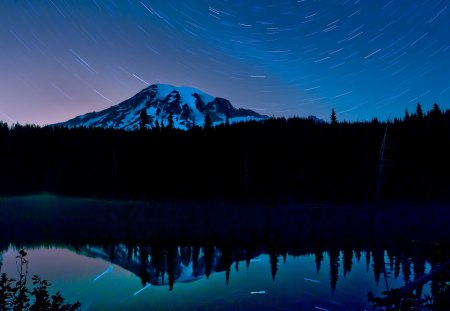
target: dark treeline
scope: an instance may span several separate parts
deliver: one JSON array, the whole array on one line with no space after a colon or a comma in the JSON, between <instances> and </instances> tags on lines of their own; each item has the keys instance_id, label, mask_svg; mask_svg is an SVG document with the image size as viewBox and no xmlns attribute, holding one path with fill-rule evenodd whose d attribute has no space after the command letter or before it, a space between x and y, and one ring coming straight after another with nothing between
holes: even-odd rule
<instances>
[{"instance_id":1,"label":"dark treeline","mask_svg":"<svg viewBox=\"0 0 450 311\"><path fill-rule=\"evenodd\" d=\"M337 122L334 117L332 124L301 118L278 119L202 128L196 127L188 131L177 130L169 127L131 132L110 129L90 128L74 129L15 125L11 127L0 125L0 194L16 194L46 192L68 195L144 198L219 198L294 199L300 202L314 202L365 201L374 199L378 189L381 198L392 200L450 200L450 110L442 112L436 104L430 112L424 113L419 105L416 112L386 124L375 120L368 122ZM387 127L385 147L381 160L380 152Z\"/></svg>"}]
</instances>

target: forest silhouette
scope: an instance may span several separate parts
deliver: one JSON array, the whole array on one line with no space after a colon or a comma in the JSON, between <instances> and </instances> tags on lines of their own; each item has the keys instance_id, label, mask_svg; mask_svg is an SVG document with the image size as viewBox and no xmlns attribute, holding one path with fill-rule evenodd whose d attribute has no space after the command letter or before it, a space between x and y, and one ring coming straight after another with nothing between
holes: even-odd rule
<instances>
[{"instance_id":1,"label":"forest silhouette","mask_svg":"<svg viewBox=\"0 0 450 311\"><path fill-rule=\"evenodd\" d=\"M129 132L121 130L98 128L65 128L53 126L15 125L0 124L0 168L3 177L0 181L0 192L4 195L48 192L62 195L144 199L163 198L218 199L293 200L297 202L364 202L376 200L407 201L449 201L450 197L450 148L450 110L442 112L437 104L426 114L418 103L416 112L411 114L406 111L404 118L396 118L388 123L375 120L360 122L339 122L333 110L331 123L319 122L315 119L289 118L275 118L259 121L192 128L186 132L169 126L145 129L145 119L141 130Z\"/></svg>"}]
</instances>

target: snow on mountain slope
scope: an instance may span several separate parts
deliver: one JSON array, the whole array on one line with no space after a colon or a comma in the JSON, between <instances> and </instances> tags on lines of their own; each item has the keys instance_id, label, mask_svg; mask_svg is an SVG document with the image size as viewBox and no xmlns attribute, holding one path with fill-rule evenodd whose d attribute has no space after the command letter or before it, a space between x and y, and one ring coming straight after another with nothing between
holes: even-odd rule
<instances>
[{"instance_id":1,"label":"snow on mountain slope","mask_svg":"<svg viewBox=\"0 0 450 311\"><path fill-rule=\"evenodd\" d=\"M117 105L98 112L94 112L83 115L57 125L72 127L104 127L129 130L135 130L140 128L140 114L145 109L148 116L148 123L147 127L151 128L155 127L157 122L161 125L167 125L169 115L172 114L174 127L185 130L190 128L194 125L203 126L206 114L210 115L213 125L224 123L227 115L230 123L243 121L256 120L261 120L267 118L251 110L234 108L228 100L221 98L214 97L194 88L186 87L179 87L163 84L154 84L141 91L131 98Z\"/></svg>"}]
</instances>

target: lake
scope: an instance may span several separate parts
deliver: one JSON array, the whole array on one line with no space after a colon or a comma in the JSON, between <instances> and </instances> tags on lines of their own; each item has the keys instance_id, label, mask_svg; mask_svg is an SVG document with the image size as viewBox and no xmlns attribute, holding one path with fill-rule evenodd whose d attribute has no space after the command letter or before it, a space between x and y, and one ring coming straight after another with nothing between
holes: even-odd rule
<instances>
[{"instance_id":1,"label":"lake","mask_svg":"<svg viewBox=\"0 0 450 311\"><path fill-rule=\"evenodd\" d=\"M56 197L47 195L0 199L0 271L17 278L16 257L20 249L26 249L29 266L28 277L36 274L50 282L52 291L59 290L68 302L80 301L84 310L348 310L372 310L372 304L368 298L369 291L378 296L388 289L399 288L427 273L444 258L442 252L449 252L444 242L449 240L450 232L448 225L450 217L445 206L351 206L287 205L281 206L245 204L226 204L222 202L125 202ZM421 295L432 292L429 282L417 289Z\"/></svg>"}]
</instances>

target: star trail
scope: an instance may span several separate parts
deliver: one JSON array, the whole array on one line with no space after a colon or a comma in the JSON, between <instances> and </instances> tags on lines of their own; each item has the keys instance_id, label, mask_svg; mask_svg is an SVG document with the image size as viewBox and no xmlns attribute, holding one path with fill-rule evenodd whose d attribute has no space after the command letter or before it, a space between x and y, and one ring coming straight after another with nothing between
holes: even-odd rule
<instances>
[{"instance_id":1,"label":"star trail","mask_svg":"<svg viewBox=\"0 0 450 311\"><path fill-rule=\"evenodd\" d=\"M412 112L419 101L427 111L436 102L443 108L450 108L450 2L446 0L331 1L197 0L180 1L132 0L99 0L71 1L67 0L27 1L1 0L0 5L0 119L9 122L47 124L62 121L87 112L101 110L130 97L150 84L161 83L195 87L212 95L229 99L234 106L253 109L262 114L288 117L314 115L328 120L331 109L335 107L339 120L369 120L375 117L402 116L406 108Z\"/></svg>"}]
</instances>

